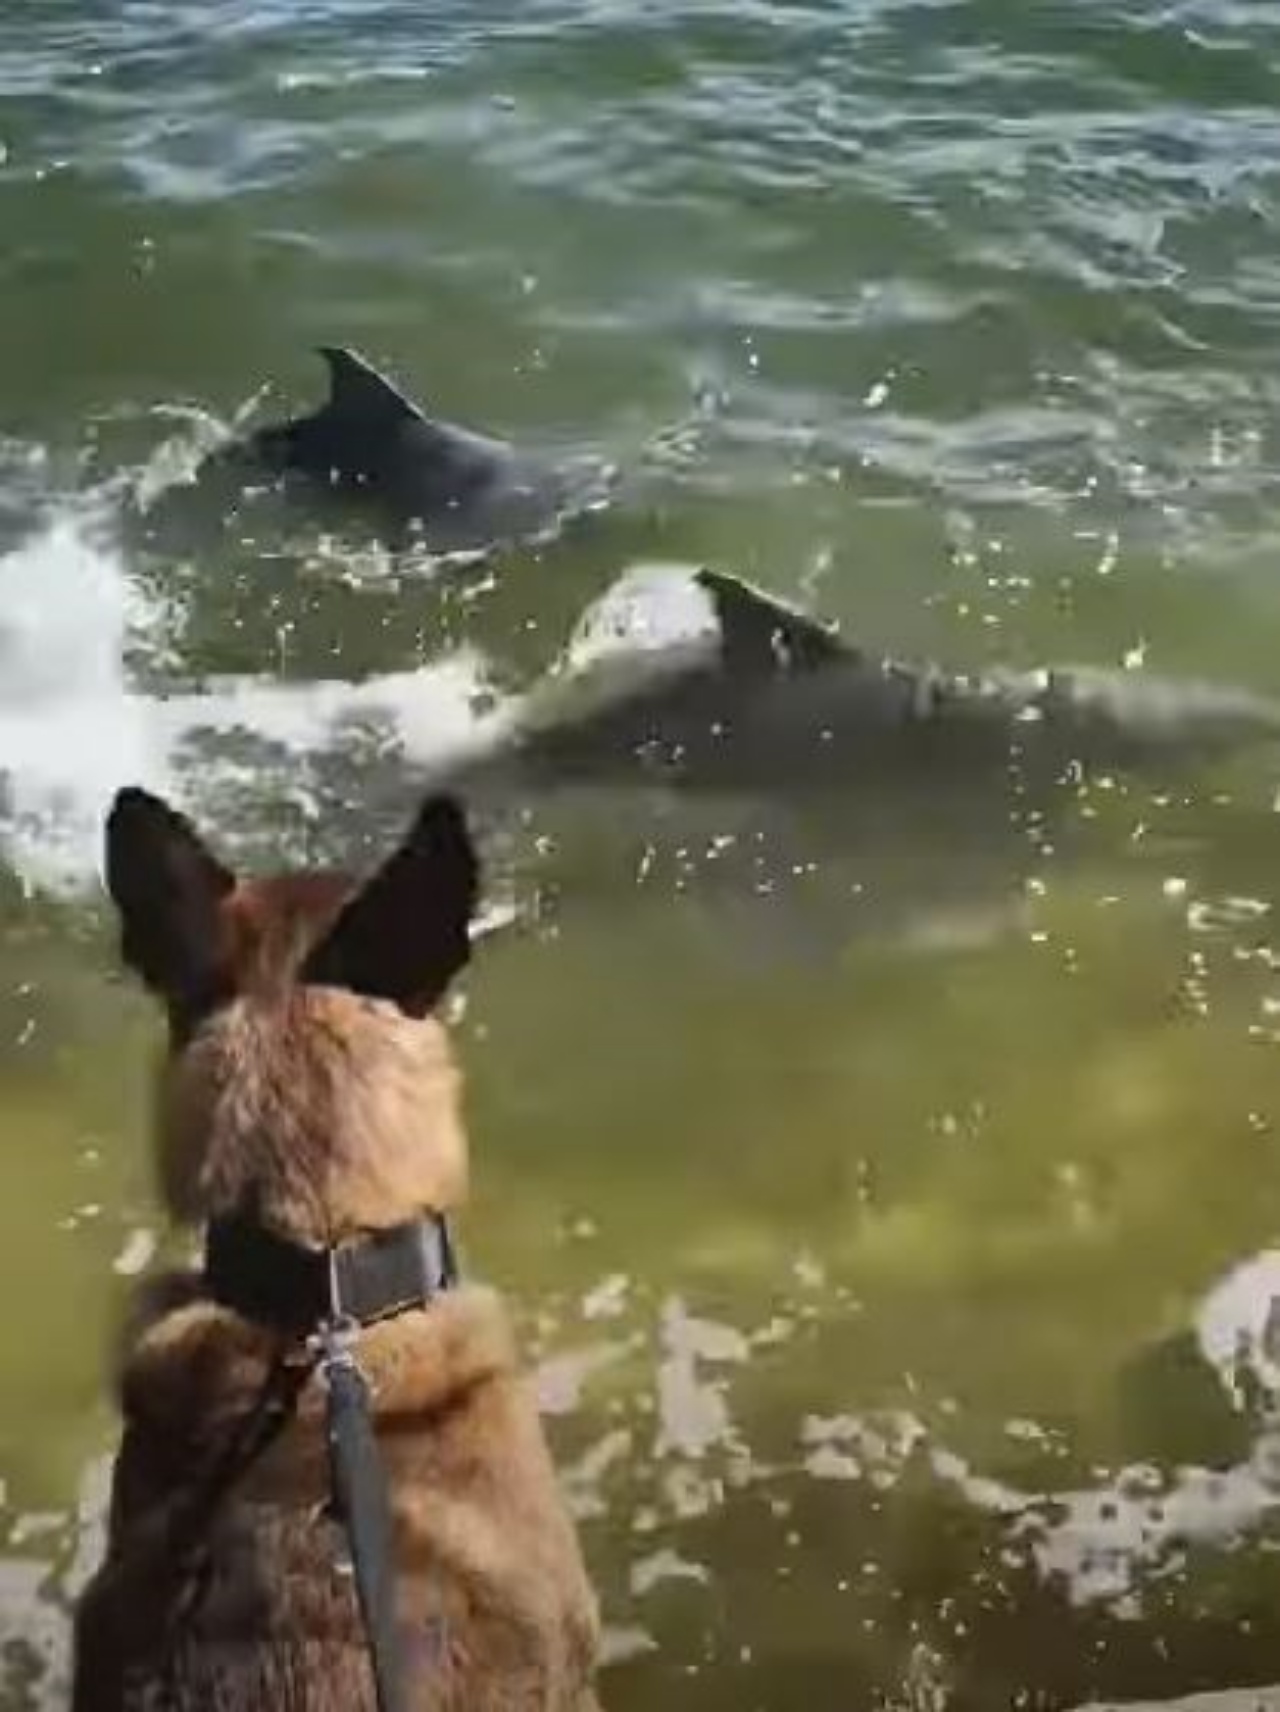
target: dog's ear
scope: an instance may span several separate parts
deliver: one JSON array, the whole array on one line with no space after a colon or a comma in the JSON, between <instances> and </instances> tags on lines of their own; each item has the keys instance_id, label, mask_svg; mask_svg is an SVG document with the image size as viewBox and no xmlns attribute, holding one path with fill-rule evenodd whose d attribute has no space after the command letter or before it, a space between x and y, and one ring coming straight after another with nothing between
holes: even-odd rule
<instances>
[{"instance_id":1,"label":"dog's ear","mask_svg":"<svg viewBox=\"0 0 1280 1712\"><path fill-rule=\"evenodd\" d=\"M454 798L439 796L426 800L403 844L344 907L333 927L308 956L300 974L304 982L341 987L366 996L392 1001L409 1016L424 1017L470 958L469 925L479 889L479 864L463 811Z\"/></svg>"},{"instance_id":2,"label":"dog's ear","mask_svg":"<svg viewBox=\"0 0 1280 1712\"><path fill-rule=\"evenodd\" d=\"M121 951L124 960L169 1007L171 1017L189 1022L219 1002L223 982L220 902L235 884L234 876L211 855L189 822L157 797L132 786L118 792L105 825L105 879L121 920Z\"/></svg>"}]
</instances>

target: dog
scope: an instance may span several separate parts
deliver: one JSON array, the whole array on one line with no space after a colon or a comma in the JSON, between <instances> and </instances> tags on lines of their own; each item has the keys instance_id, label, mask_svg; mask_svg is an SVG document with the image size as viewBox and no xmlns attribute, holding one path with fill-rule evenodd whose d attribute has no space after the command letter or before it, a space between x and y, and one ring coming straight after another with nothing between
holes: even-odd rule
<instances>
[{"instance_id":1,"label":"dog","mask_svg":"<svg viewBox=\"0 0 1280 1712\"><path fill-rule=\"evenodd\" d=\"M163 1198L176 1221L206 1228L204 1270L170 1273L146 1285L125 1333L118 1388L124 1430L114 1470L104 1559L79 1601L74 1628L73 1712L268 1712L364 1712L376 1705L372 1657L331 1501L323 1386L295 1302L271 1293L282 1276L326 1275L406 1230L435 1230L465 1196L468 1163L457 1066L437 1008L468 959L479 867L463 812L452 797L428 798L402 845L364 885L328 871L239 880L210 851L187 820L158 798L133 787L118 794L106 824L106 883L120 920L122 958L166 1008L169 1036L157 1090L157 1145ZM443 1268L435 1290L352 1329L350 1350L369 1387L374 1432L389 1499L395 1616L406 1708L426 1712L596 1712L597 1605L502 1302L470 1282L449 1287Z\"/></svg>"}]
</instances>

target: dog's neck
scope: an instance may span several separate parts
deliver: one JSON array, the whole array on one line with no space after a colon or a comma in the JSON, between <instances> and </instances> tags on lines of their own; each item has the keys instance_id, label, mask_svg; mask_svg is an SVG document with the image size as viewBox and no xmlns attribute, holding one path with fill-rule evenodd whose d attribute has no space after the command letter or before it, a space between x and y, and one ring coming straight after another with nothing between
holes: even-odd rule
<instances>
[{"instance_id":1,"label":"dog's neck","mask_svg":"<svg viewBox=\"0 0 1280 1712\"><path fill-rule=\"evenodd\" d=\"M458 1283L458 1268L450 1230L445 1215L434 1213L327 1248L308 1247L273 1232L250 1215L239 1213L212 1219L206 1230L203 1281L207 1297L253 1322L287 1334L304 1336L330 1324L370 1325L423 1306Z\"/></svg>"}]
</instances>

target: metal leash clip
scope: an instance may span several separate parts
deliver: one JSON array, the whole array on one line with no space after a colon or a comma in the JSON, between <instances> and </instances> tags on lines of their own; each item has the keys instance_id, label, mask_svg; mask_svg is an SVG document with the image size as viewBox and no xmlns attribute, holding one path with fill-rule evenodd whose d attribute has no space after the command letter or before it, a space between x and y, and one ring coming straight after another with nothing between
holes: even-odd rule
<instances>
[{"instance_id":1,"label":"metal leash clip","mask_svg":"<svg viewBox=\"0 0 1280 1712\"><path fill-rule=\"evenodd\" d=\"M349 1315L339 1314L325 1320L307 1339L307 1348L315 1359L318 1372L326 1384L331 1387L331 1374L336 1369L353 1372L363 1381L364 1376L355 1355L354 1348L361 1328L359 1322Z\"/></svg>"}]
</instances>

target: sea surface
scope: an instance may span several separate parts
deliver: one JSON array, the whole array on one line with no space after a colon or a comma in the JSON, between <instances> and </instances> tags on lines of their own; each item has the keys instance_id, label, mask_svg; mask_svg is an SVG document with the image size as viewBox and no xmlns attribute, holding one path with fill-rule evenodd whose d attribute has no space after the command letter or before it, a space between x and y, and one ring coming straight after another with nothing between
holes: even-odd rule
<instances>
[{"instance_id":1,"label":"sea surface","mask_svg":"<svg viewBox=\"0 0 1280 1712\"><path fill-rule=\"evenodd\" d=\"M552 669L568 675L609 591L646 589L661 630L704 565L802 601L856 643L966 670L1064 660L1280 692L1280 9L1257 0L436 0L6 0L0 37L0 1707L64 1705L68 1607L95 1558L113 1432L109 1349L135 1277L177 1250L153 1194L147 1111L159 1020L120 970L99 879L101 813L120 783L145 782L191 812L230 861L371 863L407 822L440 755L503 717ZM1069 837L1008 805L907 779L887 806L765 777L752 792L676 792L620 772L599 789L529 791L488 841L491 916L460 1015L476 1187L462 1226L468 1265L510 1292L604 1610L612 1712L1040 1712L1280 1683L1280 1332L1279 750L1272 744L1167 779L1080 773ZM359 348L434 411L547 451L593 451L621 470L615 501L546 541L467 564L388 550L355 520L302 512L162 539L127 522L233 429L323 396L322 343Z\"/></svg>"}]
</instances>

